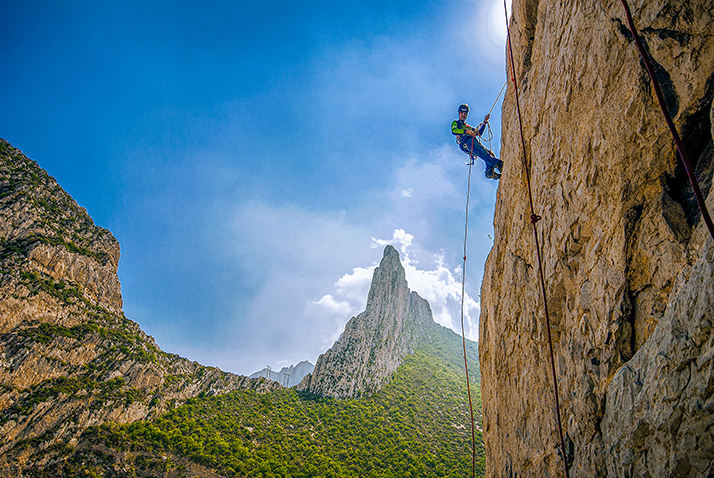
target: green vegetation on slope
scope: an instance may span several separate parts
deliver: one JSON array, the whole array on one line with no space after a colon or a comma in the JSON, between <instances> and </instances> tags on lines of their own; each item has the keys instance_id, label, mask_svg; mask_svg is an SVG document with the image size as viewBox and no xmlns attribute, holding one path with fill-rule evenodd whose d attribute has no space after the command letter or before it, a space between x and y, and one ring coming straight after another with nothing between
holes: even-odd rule
<instances>
[{"instance_id":1,"label":"green vegetation on slope","mask_svg":"<svg viewBox=\"0 0 714 478\"><path fill-rule=\"evenodd\" d=\"M56 181L34 161L26 157L19 151L0 138L0 204L9 209L19 210L18 205L32 204L32 215L23 218L22 231L18 237L11 238L0 237L0 257L13 251L23 254L27 252L28 247L37 242L52 245L61 245L71 252L91 257L101 264L106 264L110 258L108 254L100 244L103 238L112 237L108 230L95 226L88 214L58 185Z\"/></svg>"},{"instance_id":2,"label":"green vegetation on slope","mask_svg":"<svg viewBox=\"0 0 714 478\"><path fill-rule=\"evenodd\" d=\"M5 409L0 417L0 425L4 425L7 421L7 417L17 415L28 415L36 405L45 402L62 394L67 396L82 391L88 391L96 392L98 402L122 400L128 405L133 402L135 397L139 392L135 389L126 389L124 377L119 377L103 382L98 382L85 377L77 378L57 377L59 378L44 381L32 387L30 393L23 397L11 406Z\"/></svg>"},{"instance_id":3,"label":"green vegetation on slope","mask_svg":"<svg viewBox=\"0 0 714 478\"><path fill-rule=\"evenodd\" d=\"M108 424L87 430L77 451L61 466L63 474L74 475L90 469L103 471L109 476L147 476L151 473L173 471L169 476L185 476L185 466L177 464L187 459L215 470L223 476L276 477L461 477L471 475L471 438L465 380L453 340L447 345L439 339L441 346L429 345L408 357L384 389L371 397L354 400L341 400L310 397L288 388L262 395L246 390L215 397L196 398L152 421L120 426ZM118 451L124 457L131 456L127 474L115 474L114 459L107 449ZM475 411L480 422L481 403L477 377L472 377L472 386ZM477 433L479 469L483 471L483 443Z\"/></svg>"}]
</instances>

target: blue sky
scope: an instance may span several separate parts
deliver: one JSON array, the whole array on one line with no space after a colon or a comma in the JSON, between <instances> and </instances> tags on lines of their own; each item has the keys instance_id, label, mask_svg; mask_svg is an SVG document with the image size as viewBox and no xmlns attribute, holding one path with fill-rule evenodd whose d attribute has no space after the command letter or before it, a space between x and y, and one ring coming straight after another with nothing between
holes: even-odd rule
<instances>
[{"instance_id":1,"label":"blue sky","mask_svg":"<svg viewBox=\"0 0 714 478\"><path fill-rule=\"evenodd\" d=\"M162 349L236 373L249 374L269 365L276 368L315 358L335 341L347 320L363 310L372 271L388 242L400 249L410 287L429 300L438 322L460 331L459 302L467 168L448 128L461 101L472 105L471 123L477 124L492 105L505 80L505 21L500 0L420 2L408 1L309 2L181 1L0 1L0 102L0 135L40 164L86 209L98 225L110 229L123 247L119 270L126 315L155 337ZM469 298L467 336L477 338L478 298L484 262L492 243L492 217L497 183L484 178L479 164L473 174L466 288ZM499 153L500 99L492 115L494 152Z\"/></svg>"}]
</instances>

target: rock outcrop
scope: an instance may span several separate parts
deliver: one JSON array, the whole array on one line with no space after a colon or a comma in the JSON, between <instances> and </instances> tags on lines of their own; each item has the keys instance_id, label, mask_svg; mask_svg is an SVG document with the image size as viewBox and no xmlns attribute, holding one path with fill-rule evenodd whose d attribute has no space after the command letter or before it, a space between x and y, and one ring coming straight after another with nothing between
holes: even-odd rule
<instances>
[{"instance_id":1,"label":"rock outcrop","mask_svg":"<svg viewBox=\"0 0 714 478\"><path fill-rule=\"evenodd\" d=\"M306 376L297 388L317 395L341 398L354 398L373 394L381 388L401 363L402 359L416 350L422 341L428 339L434 327L438 327L433 320L429 303L415 292L410 292L405 277L405 273L397 251L391 246L386 246L379 266L375 268L365 311L349 320L341 336L329 350L319 357L312 374Z\"/></svg>"},{"instance_id":2,"label":"rock outcrop","mask_svg":"<svg viewBox=\"0 0 714 478\"><path fill-rule=\"evenodd\" d=\"M297 364L281 368L278 372L267 367L250 375L249 378L256 378L263 377L271 380L276 381L286 387L292 387L298 385L305 376L313 372L315 366L310 361L302 361Z\"/></svg>"},{"instance_id":3,"label":"rock outcrop","mask_svg":"<svg viewBox=\"0 0 714 478\"><path fill-rule=\"evenodd\" d=\"M714 243L704 227L635 44L619 0L514 0L511 31L536 214L544 218L537 226L541 243L568 460L572 477L634 476L714 476L714 298ZM564 477L556 428L546 332L514 95L510 86L503 107L502 157L506 165L497 196L494 246L487 261L482 291L479 347L488 477ZM710 211L714 210L711 186L713 168L714 16L711 0L640 0L631 4L637 25L654 64L670 110L693 162Z\"/></svg>"},{"instance_id":4,"label":"rock outcrop","mask_svg":"<svg viewBox=\"0 0 714 478\"><path fill-rule=\"evenodd\" d=\"M232 375L161 351L150 336L123 315L120 285L116 272L120 255L119 244L108 230L96 226L86 212L40 166L0 139L0 438L0 476L19 476L25 468L41 469L44 464L65 457L85 428L107 422L124 423L154 417L190 398L202 394L218 394L241 388L250 388L265 391L280 387L275 382Z\"/></svg>"}]
</instances>

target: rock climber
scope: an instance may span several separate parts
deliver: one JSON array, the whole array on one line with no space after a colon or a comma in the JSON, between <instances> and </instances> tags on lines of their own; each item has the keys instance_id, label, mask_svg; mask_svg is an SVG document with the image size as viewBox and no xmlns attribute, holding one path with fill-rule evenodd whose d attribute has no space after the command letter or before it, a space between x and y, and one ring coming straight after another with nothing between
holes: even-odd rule
<instances>
[{"instance_id":1,"label":"rock climber","mask_svg":"<svg viewBox=\"0 0 714 478\"><path fill-rule=\"evenodd\" d=\"M473 161L473 156L477 156L483 160L486 164L485 177L491 179L500 179L503 165L503 161L499 160L493 153L482 145L478 139L483 133L486 127L490 114L486 115L483 122L475 128L465 123L469 113L469 106L466 104L461 104L458 109L459 119L452 122L451 125L452 134L456 136L456 141L462 151L470 155L470 165L474 164Z\"/></svg>"}]
</instances>

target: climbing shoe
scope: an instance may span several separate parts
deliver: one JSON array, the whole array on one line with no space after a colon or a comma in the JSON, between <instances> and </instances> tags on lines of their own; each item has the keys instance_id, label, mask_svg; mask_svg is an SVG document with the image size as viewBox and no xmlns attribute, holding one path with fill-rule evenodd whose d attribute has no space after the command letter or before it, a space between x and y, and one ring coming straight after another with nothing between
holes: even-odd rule
<instances>
[{"instance_id":1,"label":"climbing shoe","mask_svg":"<svg viewBox=\"0 0 714 478\"><path fill-rule=\"evenodd\" d=\"M497 164L495 165L495 169L502 173L503 169L503 162L502 160L498 160Z\"/></svg>"},{"instance_id":2,"label":"climbing shoe","mask_svg":"<svg viewBox=\"0 0 714 478\"><path fill-rule=\"evenodd\" d=\"M487 169L485 172L485 177L489 179L493 179L497 180L501 178L501 174L495 171L491 168L492 169Z\"/></svg>"}]
</instances>

